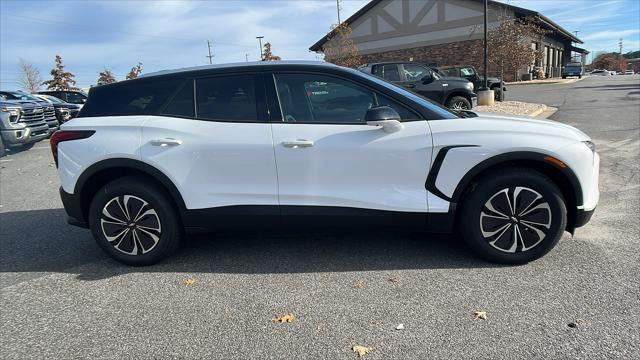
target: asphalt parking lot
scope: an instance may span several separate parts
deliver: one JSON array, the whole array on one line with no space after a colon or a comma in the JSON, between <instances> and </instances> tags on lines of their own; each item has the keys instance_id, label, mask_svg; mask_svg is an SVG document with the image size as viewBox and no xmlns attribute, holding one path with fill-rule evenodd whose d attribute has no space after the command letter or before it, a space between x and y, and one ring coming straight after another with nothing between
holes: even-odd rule
<instances>
[{"instance_id":1,"label":"asphalt parking lot","mask_svg":"<svg viewBox=\"0 0 640 360\"><path fill-rule=\"evenodd\" d=\"M372 348L365 359L487 358L492 359L543 358L566 359L637 358L640 353L640 158L640 76L591 77L572 84L511 86L507 99L544 103L560 109L551 118L576 126L593 137L601 157L601 201L591 222L572 237L567 233L550 255L524 266L498 266L477 260L455 237L389 232L328 231L305 233L222 233L190 242L178 255L154 267L134 268L120 265L100 252L88 231L67 225L57 190L59 186L47 141L39 142L32 149L0 158L0 282L1 292L0 357L4 359L49 358L101 358L354 359L359 356L351 351L354 344ZM296 315L292 323L274 323L270 319L285 312ZM474 320L473 311L487 311L487 320ZM394 329L402 322L404 330Z\"/></svg>"}]
</instances>

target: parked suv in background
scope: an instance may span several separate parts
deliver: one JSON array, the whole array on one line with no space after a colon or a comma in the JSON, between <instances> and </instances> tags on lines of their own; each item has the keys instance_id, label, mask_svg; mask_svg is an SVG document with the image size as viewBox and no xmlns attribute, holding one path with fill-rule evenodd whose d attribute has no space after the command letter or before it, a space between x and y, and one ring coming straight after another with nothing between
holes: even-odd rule
<instances>
[{"instance_id":1,"label":"parked suv in background","mask_svg":"<svg viewBox=\"0 0 640 360\"><path fill-rule=\"evenodd\" d=\"M56 112L54 106L50 101L42 99L30 94L19 91L0 91L0 96L7 100L17 100L28 101L36 103L40 105L43 109L44 115L44 119L47 123L49 127L49 135L56 131L59 127L59 122L56 116Z\"/></svg>"},{"instance_id":2,"label":"parked suv in background","mask_svg":"<svg viewBox=\"0 0 640 360\"><path fill-rule=\"evenodd\" d=\"M40 91L36 94L50 95L60 99L65 102L78 105L82 107L87 100L87 95L80 91L66 90L67 91L55 90L49 90L45 91Z\"/></svg>"},{"instance_id":3,"label":"parked suv in background","mask_svg":"<svg viewBox=\"0 0 640 360\"><path fill-rule=\"evenodd\" d=\"M562 69L562 78L565 79L570 76L576 76L580 79L584 73L584 69L581 63L567 63Z\"/></svg>"},{"instance_id":4,"label":"parked suv in background","mask_svg":"<svg viewBox=\"0 0 640 360\"><path fill-rule=\"evenodd\" d=\"M458 66L448 66L438 67L437 69L449 76L454 77L458 77L466 79L470 81L474 84L474 91L476 91L484 86L484 76L480 76L474 67L470 65L460 65ZM503 93L501 92L507 90L503 84L501 91L501 83L500 79L493 77L488 77L487 85L490 90L494 90L496 100L501 101Z\"/></svg>"},{"instance_id":5,"label":"parked suv in background","mask_svg":"<svg viewBox=\"0 0 640 360\"><path fill-rule=\"evenodd\" d=\"M7 101L0 97L0 156L5 156L5 148L17 148L30 145L32 143L47 137L49 128L44 119L44 113L42 107L36 103L25 101Z\"/></svg>"},{"instance_id":6,"label":"parked suv in background","mask_svg":"<svg viewBox=\"0 0 640 360\"><path fill-rule=\"evenodd\" d=\"M425 65L411 62L386 62L382 63L364 64L357 69L360 71L377 76L391 82L405 87L427 98L454 110L469 110L477 105L477 97L474 91L473 83L465 79L457 77L449 77Z\"/></svg>"},{"instance_id":7,"label":"parked suv in background","mask_svg":"<svg viewBox=\"0 0 640 360\"><path fill-rule=\"evenodd\" d=\"M589 137L573 127L550 121L485 114L466 119L422 97L372 75L320 62L261 62L210 66L158 72L127 81L94 87L79 117L66 122L50 141L61 184L61 198L72 224L90 228L99 246L120 262L137 265L156 263L174 251L186 233L205 232L225 227L318 225L376 226L458 231L473 250L490 261L520 263L535 259L552 250L565 230L572 232L587 222L597 205L599 157Z\"/></svg>"},{"instance_id":8,"label":"parked suv in background","mask_svg":"<svg viewBox=\"0 0 640 360\"><path fill-rule=\"evenodd\" d=\"M56 116L61 124L66 121L77 116L81 108L81 105L67 103L58 98L49 95L39 94L35 94L36 97L46 100L52 103L55 108L56 112Z\"/></svg>"}]
</instances>

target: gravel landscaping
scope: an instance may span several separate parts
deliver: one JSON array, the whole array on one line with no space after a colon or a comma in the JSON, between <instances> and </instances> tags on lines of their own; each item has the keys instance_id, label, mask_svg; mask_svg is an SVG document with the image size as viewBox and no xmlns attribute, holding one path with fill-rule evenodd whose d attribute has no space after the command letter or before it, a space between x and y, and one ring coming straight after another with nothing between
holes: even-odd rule
<instances>
[{"instance_id":1,"label":"gravel landscaping","mask_svg":"<svg viewBox=\"0 0 640 360\"><path fill-rule=\"evenodd\" d=\"M479 112L483 112L496 113L517 115L526 116L534 116L546 110L547 106L543 104L531 103L516 101L506 101L502 102L495 102L495 104L491 106L478 106L474 108L474 111Z\"/></svg>"}]
</instances>

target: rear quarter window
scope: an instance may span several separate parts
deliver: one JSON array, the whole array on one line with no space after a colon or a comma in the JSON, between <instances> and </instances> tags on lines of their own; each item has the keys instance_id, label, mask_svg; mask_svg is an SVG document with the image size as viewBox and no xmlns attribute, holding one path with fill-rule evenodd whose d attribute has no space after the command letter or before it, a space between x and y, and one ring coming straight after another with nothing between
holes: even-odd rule
<instances>
[{"instance_id":1,"label":"rear quarter window","mask_svg":"<svg viewBox=\"0 0 640 360\"><path fill-rule=\"evenodd\" d=\"M149 115L156 114L166 102L178 89L183 84L185 80L181 79L160 79L145 79L126 81L113 84L98 86L91 89L89 97L80 114L81 117L109 116L142 115Z\"/></svg>"}]
</instances>

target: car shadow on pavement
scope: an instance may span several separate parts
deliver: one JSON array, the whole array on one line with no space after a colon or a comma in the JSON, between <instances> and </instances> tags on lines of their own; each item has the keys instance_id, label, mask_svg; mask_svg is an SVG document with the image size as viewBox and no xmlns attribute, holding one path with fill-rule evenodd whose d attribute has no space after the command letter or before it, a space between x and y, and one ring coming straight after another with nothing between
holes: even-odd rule
<instances>
[{"instance_id":1,"label":"car shadow on pavement","mask_svg":"<svg viewBox=\"0 0 640 360\"><path fill-rule=\"evenodd\" d=\"M64 272L78 274L78 280L97 280L134 272L190 272L263 274L418 269L498 267L475 257L456 236L387 230L319 230L309 231L293 230L247 231L239 232L225 231L188 240L178 253L158 264L146 267L130 267L109 259L96 245L89 231L66 224L64 209L49 209L0 213L0 273L34 272Z\"/></svg>"},{"instance_id":2,"label":"car shadow on pavement","mask_svg":"<svg viewBox=\"0 0 640 360\"><path fill-rule=\"evenodd\" d=\"M592 86L579 86L572 88L575 89L590 89L611 90L635 90L640 88L640 83L634 83L630 84L626 83L624 84L608 84Z\"/></svg>"}]
</instances>

